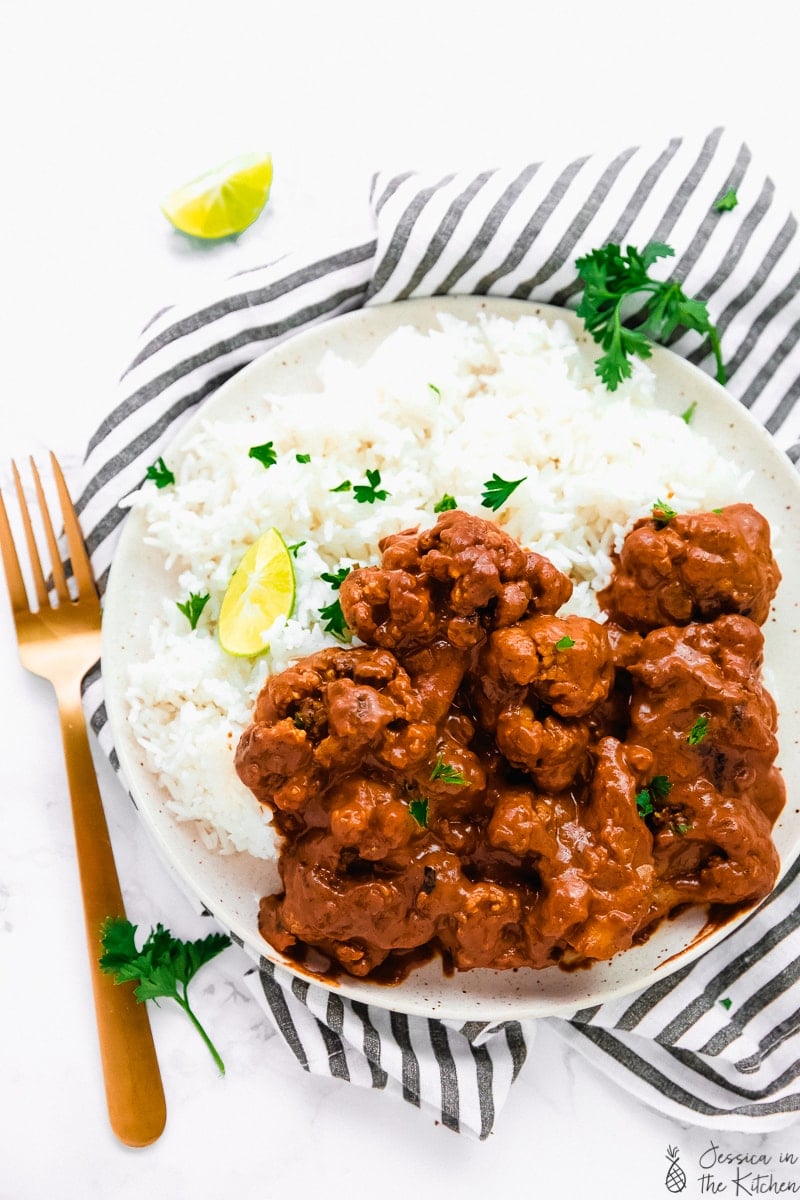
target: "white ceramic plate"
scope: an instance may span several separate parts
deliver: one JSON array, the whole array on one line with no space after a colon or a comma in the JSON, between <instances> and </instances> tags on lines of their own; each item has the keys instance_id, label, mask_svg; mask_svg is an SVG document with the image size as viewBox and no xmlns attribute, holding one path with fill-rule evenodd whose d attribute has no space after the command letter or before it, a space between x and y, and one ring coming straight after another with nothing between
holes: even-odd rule
<instances>
[{"instance_id":1,"label":"white ceramic plate","mask_svg":"<svg viewBox=\"0 0 800 1200\"><path fill-rule=\"evenodd\" d=\"M127 519L113 565L106 597L102 661L107 710L122 770L145 823L181 883L250 949L297 972L297 967L262 940L257 929L258 898L279 888L275 868L247 855L217 856L207 850L191 825L177 823L164 804L168 796L142 762L142 756L126 722L123 700L129 663L148 656L147 628L158 610L166 579L158 553L143 545L144 516L134 508ZM746 914L698 940L706 914L696 909L664 923L646 943L585 970L472 971L445 977L437 959L394 988L348 977L331 984L340 994L404 1012L463 1020L521 1018L568 1012L644 987L686 963L723 938ZM681 414L693 399L700 401L692 426L713 439L720 451L754 472L746 497L781 531L778 556L784 577L775 608L765 628L767 643L766 664L780 711L781 765L789 781L800 776L800 675L793 666L798 642L800 583L800 482L791 464L760 425L712 379L671 352L656 347L651 362L656 374L659 404ZM179 434L178 443L190 435L199 419L239 421L249 413L263 411L264 394L319 391L315 369L328 349L357 362L365 360L384 337L402 324L427 330L437 325L437 314L444 311L473 322L482 310L514 318L532 312L549 319L560 317L580 331L583 327L571 312L528 302L467 296L416 300L360 310L308 330L255 360L219 389ZM800 811L791 795L774 833L784 870L800 850ZM594 346L583 333L588 355Z\"/></svg>"}]
</instances>

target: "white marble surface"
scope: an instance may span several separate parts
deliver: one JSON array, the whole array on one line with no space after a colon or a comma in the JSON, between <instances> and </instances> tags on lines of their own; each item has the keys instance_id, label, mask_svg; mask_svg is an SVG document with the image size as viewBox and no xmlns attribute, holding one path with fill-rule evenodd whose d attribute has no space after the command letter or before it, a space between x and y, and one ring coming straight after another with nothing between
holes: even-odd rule
<instances>
[{"instance_id":1,"label":"white marble surface","mask_svg":"<svg viewBox=\"0 0 800 1200\"><path fill-rule=\"evenodd\" d=\"M781 4L675 3L661 7L629 3L518 6L516 0L364 3L277 3L143 2L127 8L85 2L18 5L0 0L0 97L2 152L0 295L3 367L0 389L0 487L8 482L7 458L54 448L73 477L87 438L105 411L137 330L156 307L208 279L360 223L373 167L484 165L693 132L721 123L741 132L800 213L794 89L796 48ZM329 1196L455 1194L470 1200L500 1187L521 1196L631 1198L665 1196L666 1145L677 1144L688 1178L685 1196L711 1194L699 1161L712 1138L726 1151L800 1152L800 1127L762 1139L678 1126L614 1088L544 1028L487 1144L455 1136L403 1102L303 1074L270 1028L242 982L247 961L234 947L204 970L195 985L198 1011L227 1061L222 1080L187 1021L174 1006L150 1007L170 1113L164 1137L148 1150L130 1151L114 1141L105 1116L60 744L50 688L19 667L9 610L0 596L0 1196L4 1200L82 1200L86 1197L273 1197L294 1186ZM201 249L173 234L157 210L167 188L236 153L261 146L273 151L276 175L269 211L237 242ZM146 928L160 918L184 938L208 931L157 859L107 764L97 764L130 917ZM714 1177L732 1197L731 1171Z\"/></svg>"}]
</instances>

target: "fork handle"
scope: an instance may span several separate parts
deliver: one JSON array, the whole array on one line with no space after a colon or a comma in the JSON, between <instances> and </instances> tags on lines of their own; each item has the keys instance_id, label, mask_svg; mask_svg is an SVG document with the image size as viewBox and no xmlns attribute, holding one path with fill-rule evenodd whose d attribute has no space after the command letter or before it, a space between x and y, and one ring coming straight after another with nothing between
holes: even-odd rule
<instances>
[{"instance_id":1,"label":"fork handle","mask_svg":"<svg viewBox=\"0 0 800 1200\"><path fill-rule=\"evenodd\" d=\"M90 747L78 683L77 689L58 689L59 712L72 808L78 866L82 891L90 967L109 1118L114 1133L126 1145L140 1147L149 1145L159 1137L167 1120L165 1098L145 1002L137 1003L132 986L115 984L112 976L101 972L98 961L102 953L101 926L107 917L125 917L122 895Z\"/></svg>"}]
</instances>

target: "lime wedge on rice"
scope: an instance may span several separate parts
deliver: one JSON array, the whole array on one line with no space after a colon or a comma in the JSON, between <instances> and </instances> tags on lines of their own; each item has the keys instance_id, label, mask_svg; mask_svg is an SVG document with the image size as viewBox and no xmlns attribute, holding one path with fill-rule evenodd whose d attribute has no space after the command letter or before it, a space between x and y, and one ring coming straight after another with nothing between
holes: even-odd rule
<instances>
[{"instance_id":1,"label":"lime wedge on rice","mask_svg":"<svg viewBox=\"0 0 800 1200\"><path fill-rule=\"evenodd\" d=\"M253 223L265 206L269 195L273 172L271 154L249 154L229 161L170 193L161 205L162 211L175 228L185 234L205 239L216 239L240 233Z\"/></svg>"},{"instance_id":2,"label":"lime wedge on rice","mask_svg":"<svg viewBox=\"0 0 800 1200\"><path fill-rule=\"evenodd\" d=\"M218 636L223 649L233 656L254 657L269 649L263 635L278 617L289 617L294 607L295 595L295 577L290 553L279 532L271 527L248 548L230 579L219 613Z\"/></svg>"}]
</instances>

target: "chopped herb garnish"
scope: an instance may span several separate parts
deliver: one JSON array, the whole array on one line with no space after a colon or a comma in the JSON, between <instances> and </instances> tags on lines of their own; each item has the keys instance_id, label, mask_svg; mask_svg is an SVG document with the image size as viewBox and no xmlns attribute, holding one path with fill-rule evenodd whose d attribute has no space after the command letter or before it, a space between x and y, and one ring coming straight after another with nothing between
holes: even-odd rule
<instances>
[{"instance_id":1,"label":"chopped herb garnish","mask_svg":"<svg viewBox=\"0 0 800 1200\"><path fill-rule=\"evenodd\" d=\"M711 510L714 514L719 515L723 512L723 508L715 508Z\"/></svg>"},{"instance_id":2,"label":"chopped herb garnish","mask_svg":"<svg viewBox=\"0 0 800 1200\"><path fill-rule=\"evenodd\" d=\"M311 455L306 453L304 454L298 453L295 455L296 461L300 464L307 464L311 462Z\"/></svg>"},{"instance_id":3,"label":"chopped herb garnish","mask_svg":"<svg viewBox=\"0 0 800 1200\"><path fill-rule=\"evenodd\" d=\"M691 745L698 745L704 740L708 733L709 719L709 715L699 715L693 724L687 736L686 741Z\"/></svg>"},{"instance_id":4,"label":"chopped herb garnish","mask_svg":"<svg viewBox=\"0 0 800 1200\"><path fill-rule=\"evenodd\" d=\"M637 793L635 798L639 815L644 818L654 813L656 802L660 802L666 799L673 786L666 775L658 775L653 777L649 784Z\"/></svg>"},{"instance_id":5,"label":"chopped herb garnish","mask_svg":"<svg viewBox=\"0 0 800 1200\"><path fill-rule=\"evenodd\" d=\"M437 399L441 399L441 390L434 384L429 382L427 386Z\"/></svg>"},{"instance_id":6,"label":"chopped herb garnish","mask_svg":"<svg viewBox=\"0 0 800 1200\"><path fill-rule=\"evenodd\" d=\"M436 513L453 510L457 509L458 505L455 499L452 495L445 493L435 505L433 511Z\"/></svg>"},{"instance_id":7,"label":"chopped herb garnish","mask_svg":"<svg viewBox=\"0 0 800 1200\"><path fill-rule=\"evenodd\" d=\"M688 425L691 421L694 414L697 408L697 401L693 401L681 415L681 419Z\"/></svg>"},{"instance_id":8,"label":"chopped herb garnish","mask_svg":"<svg viewBox=\"0 0 800 1200\"><path fill-rule=\"evenodd\" d=\"M653 777L649 785L649 789L652 795L655 800L662 801L666 799L672 789L672 784L666 775L658 775Z\"/></svg>"},{"instance_id":9,"label":"chopped herb garnish","mask_svg":"<svg viewBox=\"0 0 800 1200\"><path fill-rule=\"evenodd\" d=\"M335 573L322 573L320 578L331 585L333 589L338 591L342 583L350 572L351 568L345 567L343 568L338 568Z\"/></svg>"},{"instance_id":10,"label":"chopped herb garnish","mask_svg":"<svg viewBox=\"0 0 800 1200\"><path fill-rule=\"evenodd\" d=\"M330 633L338 640L343 642L349 640L349 630L342 611L340 600L337 598L334 602L319 609L320 616L323 622L323 627L325 631Z\"/></svg>"},{"instance_id":11,"label":"chopped herb garnish","mask_svg":"<svg viewBox=\"0 0 800 1200\"><path fill-rule=\"evenodd\" d=\"M653 806L651 794L648 788L644 788L636 794L636 803L639 816L643 818L651 814L655 811Z\"/></svg>"},{"instance_id":12,"label":"chopped herb garnish","mask_svg":"<svg viewBox=\"0 0 800 1200\"><path fill-rule=\"evenodd\" d=\"M350 632L343 614L340 600L338 596L333 602L320 608L319 611L324 630L330 633L340 641L348 641L350 637ZM349 573L351 568L340 568L334 573L322 573L321 578L331 586L337 592L343 581Z\"/></svg>"},{"instance_id":13,"label":"chopped herb garnish","mask_svg":"<svg viewBox=\"0 0 800 1200\"><path fill-rule=\"evenodd\" d=\"M610 243L578 259L575 264L584 289L576 314L584 320L585 327L604 352L596 363L595 372L610 391L615 390L621 381L632 376L631 355L645 359L651 356L652 341L665 342L679 326L694 330L707 336L716 361L716 378L721 384L726 382L718 331L711 322L705 302L686 296L677 280L658 281L650 277L649 270L658 259L675 255L673 248L663 243L651 242L641 251L629 245L624 255L619 244ZM623 324L622 307L634 297L640 300L633 328Z\"/></svg>"},{"instance_id":14,"label":"chopped herb garnish","mask_svg":"<svg viewBox=\"0 0 800 1200\"><path fill-rule=\"evenodd\" d=\"M154 482L156 487L160 489L175 483L175 478L174 474L165 464L163 457L159 457L155 463L147 468L145 478Z\"/></svg>"},{"instance_id":15,"label":"chopped herb garnish","mask_svg":"<svg viewBox=\"0 0 800 1200\"><path fill-rule=\"evenodd\" d=\"M384 489L379 488L381 481L380 471L376 470L366 470L367 484L356 484L353 490L356 501L360 503L372 503L386 500L390 493Z\"/></svg>"},{"instance_id":16,"label":"chopped herb garnish","mask_svg":"<svg viewBox=\"0 0 800 1200\"><path fill-rule=\"evenodd\" d=\"M277 455L274 449L274 443L271 441L261 445L251 447L248 452L248 457L255 459L267 468L277 463Z\"/></svg>"},{"instance_id":17,"label":"chopped herb garnish","mask_svg":"<svg viewBox=\"0 0 800 1200\"><path fill-rule=\"evenodd\" d=\"M427 828L428 822L428 799L424 797L419 797L411 800L409 804L409 810L416 823L424 828Z\"/></svg>"},{"instance_id":18,"label":"chopped herb garnish","mask_svg":"<svg viewBox=\"0 0 800 1200\"><path fill-rule=\"evenodd\" d=\"M722 212L730 211L738 205L738 197L736 189L732 187L714 203L714 210L721 213Z\"/></svg>"},{"instance_id":19,"label":"chopped herb garnish","mask_svg":"<svg viewBox=\"0 0 800 1200\"><path fill-rule=\"evenodd\" d=\"M431 781L440 780L445 783L460 786L468 786L468 782L464 775L454 767L444 762L443 755L439 754L430 775Z\"/></svg>"},{"instance_id":20,"label":"chopped herb garnish","mask_svg":"<svg viewBox=\"0 0 800 1200\"><path fill-rule=\"evenodd\" d=\"M727 998L720 998L719 1002L726 1010L730 1010L732 1006L732 999L725 997Z\"/></svg>"},{"instance_id":21,"label":"chopped herb garnish","mask_svg":"<svg viewBox=\"0 0 800 1200\"><path fill-rule=\"evenodd\" d=\"M677 834L681 836L685 835L691 828L691 824L681 823L677 823L673 825L673 831Z\"/></svg>"},{"instance_id":22,"label":"chopped herb garnish","mask_svg":"<svg viewBox=\"0 0 800 1200\"><path fill-rule=\"evenodd\" d=\"M198 594L190 593L188 600L184 602L176 602L178 608L188 619L192 630L195 630L200 616L205 606L208 602L210 598L210 594Z\"/></svg>"},{"instance_id":23,"label":"chopped herb garnish","mask_svg":"<svg viewBox=\"0 0 800 1200\"><path fill-rule=\"evenodd\" d=\"M350 480L345 480L336 487L330 489L330 491L334 493L350 491L352 488L352 484Z\"/></svg>"},{"instance_id":24,"label":"chopped herb garnish","mask_svg":"<svg viewBox=\"0 0 800 1200\"><path fill-rule=\"evenodd\" d=\"M297 553L306 543L305 539L298 542L288 545L287 549L292 555L296 560L297 556Z\"/></svg>"},{"instance_id":25,"label":"chopped herb garnish","mask_svg":"<svg viewBox=\"0 0 800 1200\"><path fill-rule=\"evenodd\" d=\"M572 648L575 644L574 640L567 635L565 635L555 643L555 650L560 652Z\"/></svg>"},{"instance_id":26,"label":"chopped herb garnish","mask_svg":"<svg viewBox=\"0 0 800 1200\"><path fill-rule=\"evenodd\" d=\"M528 478L524 477L514 481L507 481L501 478L497 473L493 473L492 479L484 482L484 491L482 495L482 506L496 511L505 503L517 487Z\"/></svg>"},{"instance_id":27,"label":"chopped herb garnish","mask_svg":"<svg viewBox=\"0 0 800 1200\"><path fill-rule=\"evenodd\" d=\"M208 1048L221 1074L225 1072L222 1059L191 1008L188 998L188 986L199 970L231 944L231 939L223 933L213 933L202 939L191 941L177 939L159 923L150 931L140 950L135 945L136 927L124 918L115 917L105 920L101 930L101 943L104 953L98 960L102 972L115 976L115 984L138 981L134 994L139 1003L164 997L174 999L187 1015Z\"/></svg>"},{"instance_id":28,"label":"chopped herb garnish","mask_svg":"<svg viewBox=\"0 0 800 1200\"><path fill-rule=\"evenodd\" d=\"M652 505L652 516L658 527L662 528L678 515L677 511L663 501L659 499Z\"/></svg>"}]
</instances>

